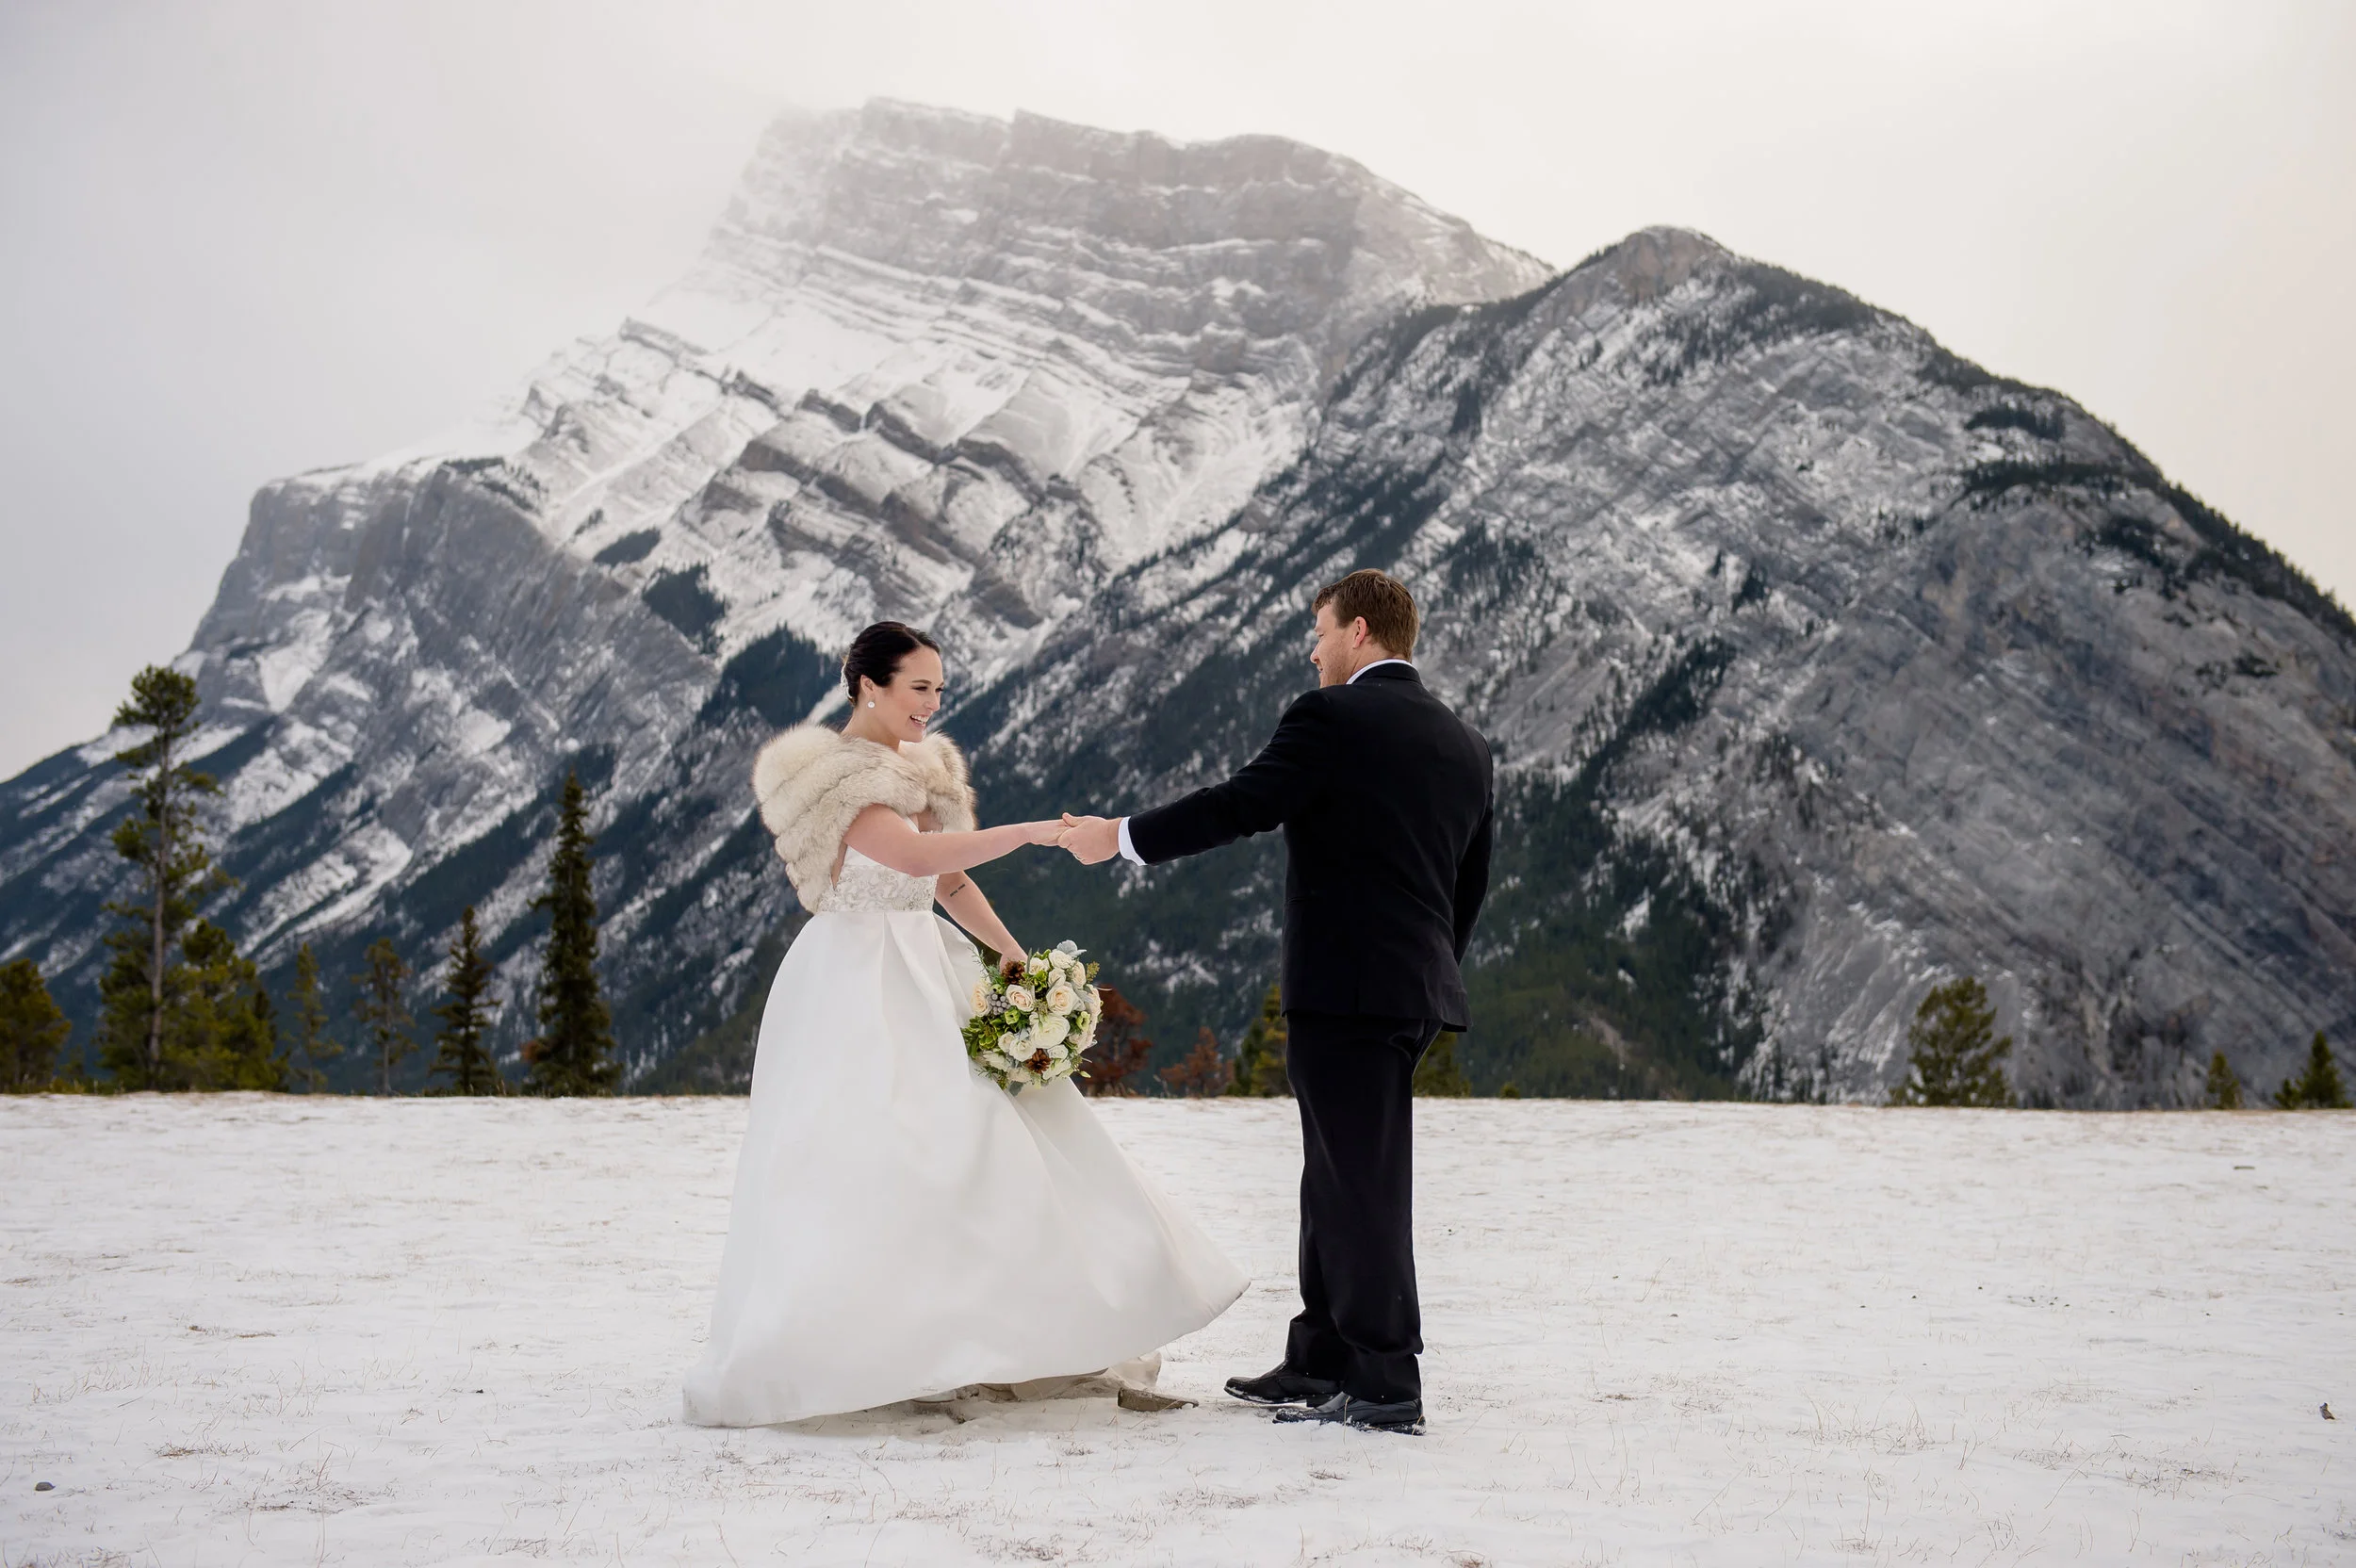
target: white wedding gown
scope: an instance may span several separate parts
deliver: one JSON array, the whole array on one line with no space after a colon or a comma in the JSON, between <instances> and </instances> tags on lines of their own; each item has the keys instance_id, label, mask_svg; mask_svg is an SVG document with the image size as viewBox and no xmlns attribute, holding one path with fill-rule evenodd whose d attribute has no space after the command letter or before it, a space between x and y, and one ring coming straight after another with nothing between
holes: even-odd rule
<instances>
[{"instance_id":1,"label":"white wedding gown","mask_svg":"<svg viewBox=\"0 0 2356 1568\"><path fill-rule=\"evenodd\" d=\"M1247 1280L1121 1153L1070 1080L1010 1095L972 1070L959 1037L982 961L963 934L931 913L934 879L907 876L846 849L839 878L783 958L765 1005L708 1351L683 1382L684 1419L703 1426L758 1426L948 1394L963 1386L1088 1374L1138 1357L1208 1323L1242 1294Z\"/></svg>"}]
</instances>

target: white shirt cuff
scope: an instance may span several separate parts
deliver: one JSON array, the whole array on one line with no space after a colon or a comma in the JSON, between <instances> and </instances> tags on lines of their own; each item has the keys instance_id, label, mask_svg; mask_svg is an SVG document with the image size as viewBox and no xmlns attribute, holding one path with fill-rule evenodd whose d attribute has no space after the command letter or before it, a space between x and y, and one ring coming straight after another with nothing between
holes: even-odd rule
<instances>
[{"instance_id":1,"label":"white shirt cuff","mask_svg":"<svg viewBox=\"0 0 2356 1568\"><path fill-rule=\"evenodd\" d=\"M1133 863L1144 865L1141 856L1135 849L1131 839L1128 817L1124 816L1119 821L1118 831L1119 849L1121 856Z\"/></svg>"}]
</instances>

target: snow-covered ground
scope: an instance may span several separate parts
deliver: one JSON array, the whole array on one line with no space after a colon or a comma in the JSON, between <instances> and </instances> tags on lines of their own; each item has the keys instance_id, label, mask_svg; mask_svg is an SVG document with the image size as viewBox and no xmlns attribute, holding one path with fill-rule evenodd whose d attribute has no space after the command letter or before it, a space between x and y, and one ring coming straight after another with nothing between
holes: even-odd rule
<instances>
[{"instance_id":1,"label":"snow-covered ground","mask_svg":"<svg viewBox=\"0 0 2356 1568\"><path fill-rule=\"evenodd\" d=\"M1517 1102L1423 1102L1417 1185L1432 1430L1421 1439L1278 1426L1217 1393L1222 1376L1271 1364L1289 1313L1294 1129L1288 1102L1121 1102L1104 1110L1120 1137L1257 1278L1237 1308L1171 1351L1163 1384L1199 1406L1141 1415L1099 1399L971 1408L971 1420L904 1409L736 1433L680 1426L676 1383L703 1336L743 1101L407 1102L225 1097L0 1101L0 1562L441 1564L524 1557L589 1563L1763 1563L1792 1561L2303 1563L2356 1561L2355 1117L2333 1113L2128 1116Z\"/></svg>"}]
</instances>

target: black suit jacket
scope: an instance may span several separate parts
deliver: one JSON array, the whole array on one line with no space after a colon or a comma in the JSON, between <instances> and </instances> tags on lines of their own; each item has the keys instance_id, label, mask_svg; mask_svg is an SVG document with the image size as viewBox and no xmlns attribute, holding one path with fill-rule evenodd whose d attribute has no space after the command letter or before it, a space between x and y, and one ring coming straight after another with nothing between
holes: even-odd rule
<instances>
[{"instance_id":1,"label":"black suit jacket","mask_svg":"<svg viewBox=\"0 0 2356 1568\"><path fill-rule=\"evenodd\" d=\"M1390 663L1365 669L1353 683L1312 690L1293 702L1262 752L1232 778L1129 819L1130 844L1148 864L1187 856L1281 826L1288 848L1281 988L1285 1010L1439 1020L1447 1028L1466 1028L1468 1011L1460 966L1487 888L1494 814L1494 766L1487 742L1425 688L1412 665Z\"/></svg>"}]
</instances>

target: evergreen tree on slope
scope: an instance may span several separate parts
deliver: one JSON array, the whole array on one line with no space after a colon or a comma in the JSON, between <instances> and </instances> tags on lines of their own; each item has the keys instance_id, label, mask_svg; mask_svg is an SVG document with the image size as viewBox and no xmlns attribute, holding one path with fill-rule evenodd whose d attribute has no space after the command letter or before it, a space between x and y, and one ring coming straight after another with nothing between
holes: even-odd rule
<instances>
[{"instance_id":1,"label":"evergreen tree on slope","mask_svg":"<svg viewBox=\"0 0 2356 1568\"><path fill-rule=\"evenodd\" d=\"M446 1000L434 1009L444 1024L436 1036L436 1054L429 1071L429 1078L447 1076L450 1081L444 1092L466 1096L497 1095L506 1087L484 1040L498 1004L488 995L494 969L482 953L476 910L471 905L464 910L460 929L452 940L445 979Z\"/></svg>"},{"instance_id":2,"label":"evergreen tree on slope","mask_svg":"<svg viewBox=\"0 0 2356 1568\"><path fill-rule=\"evenodd\" d=\"M2308 1062L2299 1076L2285 1080L2274 1098L2277 1105L2284 1109L2348 1109L2350 1103L2324 1033L2318 1029L2313 1038Z\"/></svg>"},{"instance_id":3,"label":"evergreen tree on slope","mask_svg":"<svg viewBox=\"0 0 2356 1568\"><path fill-rule=\"evenodd\" d=\"M188 929L183 944L184 961L175 976L174 1002L167 1021L167 1055L183 1080L178 1087L283 1091L286 1083L285 1059L276 1034L274 1008L252 961L240 956L227 931L208 921L197 920Z\"/></svg>"},{"instance_id":4,"label":"evergreen tree on slope","mask_svg":"<svg viewBox=\"0 0 2356 1568\"><path fill-rule=\"evenodd\" d=\"M320 989L318 959L308 942L299 945L296 957L296 975L291 994L294 1064L290 1072L307 1092L318 1093L325 1086L326 1074L321 1064L344 1054L344 1047L327 1036L328 1012Z\"/></svg>"},{"instance_id":5,"label":"evergreen tree on slope","mask_svg":"<svg viewBox=\"0 0 2356 1568\"><path fill-rule=\"evenodd\" d=\"M548 889L531 906L550 912L551 928L539 984L539 1037L525 1046L532 1092L549 1096L611 1095L619 1077L608 1007L602 998L596 972L597 939L590 850L595 841L587 830L585 796L576 774L567 773Z\"/></svg>"},{"instance_id":6,"label":"evergreen tree on slope","mask_svg":"<svg viewBox=\"0 0 2356 1568\"><path fill-rule=\"evenodd\" d=\"M394 1069L417 1048L407 1032L414 1021L404 1004L403 988L412 972L389 939L380 938L367 949L363 958L368 968L352 978L359 992L352 1010L365 1030L377 1069L379 1095L391 1096Z\"/></svg>"},{"instance_id":7,"label":"evergreen tree on slope","mask_svg":"<svg viewBox=\"0 0 2356 1568\"><path fill-rule=\"evenodd\" d=\"M1891 1092L1890 1102L1895 1105L2001 1107L2014 1103L2002 1067L2013 1045L2011 1037L1994 1037L1995 1013L1979 980L1966 976L1933 988L1924 999L1908 1029L1910 1063L1907 1078Z\"/></svg>"},{"instance_id":8,"label":"evergreen tree on slope","mask_svg":"<svg viewBox=\"0 0 2356 1568\"><path fill-rule=\"evenodd\" d=\"M1415 1096L1453 1098L1469 1097L1472 1091L1469 1080L1459 1065L1456 1050L1459 1036L1455 1032L1443 1030L1416 1064L1412 1082L1412 1091Z\"/></svg>"},{"instance_id":9,"label":"evergreen tree on slope","mask_svg":"<svg viewBox=\"0 0 2356 1568\"><path fill-rule=\"evenodd\" d=\"M2240 1080L2222 1051L2214 1051L2206 1080L2206 1099L2211 1107L2220 1109L2240 1109L2243 1102Z\"/></svg>"},{"instance_id":10,"label":"evergreen tree on slope","mask_svg":"<svg viewBox=\"0 0 2356 1568\"><path fill-rule=\"evenodd\" d=\"M134 896L105 906L127 923L106 937L113 958L100 984L102 1006L101 1063L125 1089L193 1087L194 1065L172 1058L171 1017L185 977L178 964L180 940L203 898L229 881L213 863L193 818L198 797L219 792L216 781L183 760L198 727L198 698L194 679L166 666L148 666L134 677L132 694L114 715L116 727L146 730L146 739L117 753L114 760L133 771L135 812L117 825L110 840L118 855L139 869Z\"/></svg>"},{"instance_id":11,"label":"evergreen tree on slope","mask_svg":"<svg viewBox=\"0 0 2356 1568\"><path fill-rule=\"evenodd\" d=\"M58 1055L73 1027L57 1006L33 958L21 957L0 966L0 1089L8 1092L37 1092L49 1088L57 1078Z\"/></svg>"},{"instance_id":12,"label":"evergreen tree on slope","mask_svg":"<svg viewBox=\"0 0 2356 1568\"><path fill-rule=\"evenodd\" d=\"M1281 986L1273 983L1265 993L1259 1014L1248 1027L1239 1046L1232 1082L1226 1092L1235 1096L1268 1097L1289 1097L1292 1092L1286 1064L1287 1030L1282 1009Z\"/></svg>"}]
</instances>

